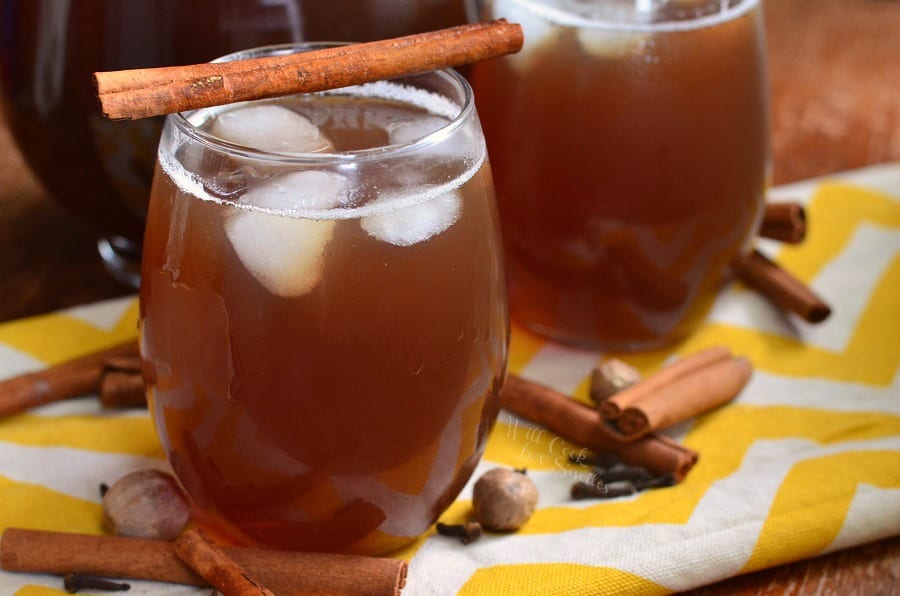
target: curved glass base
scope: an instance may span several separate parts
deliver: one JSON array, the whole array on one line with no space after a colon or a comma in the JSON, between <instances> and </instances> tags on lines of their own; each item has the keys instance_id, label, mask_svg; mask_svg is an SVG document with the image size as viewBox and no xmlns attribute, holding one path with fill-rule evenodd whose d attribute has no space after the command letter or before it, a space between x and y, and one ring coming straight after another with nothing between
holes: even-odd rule
<instances>
[{"instance_id":1,"label":"curved glass base","mask_svg":"<svg viewBox=\"0 0 900 596\"><path fill-rule=\"evenodd\" d=\"M676 343L685 337L685 333L644 340L639 340L631 342L610 342L594 337L570 335L555 328L542 325L518 316L513 319L522 327L551 341L579 349L594 351L631 353L652 351L660 349Z\"/></svg>"},{"instance_id":2,"label":"curved glass base","mask_svg":"<svg viewBox=\"0 0 900 596\"><path fill-rule=\"evenodd\" d=\"M98 251L108 272L118 281L123 284L136 289L140 287L141 253L141 246L121 236L108 236L100 239L97 244Z\"/></svg>"}]
</instances>

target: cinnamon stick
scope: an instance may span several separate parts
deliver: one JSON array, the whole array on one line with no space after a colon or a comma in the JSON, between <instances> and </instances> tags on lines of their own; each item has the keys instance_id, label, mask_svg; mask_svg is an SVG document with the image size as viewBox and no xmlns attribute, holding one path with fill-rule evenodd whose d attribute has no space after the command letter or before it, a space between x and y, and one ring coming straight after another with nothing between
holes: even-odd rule
<instances>
[{"instance_id":1,"label":"cinnamon stick","mask_svg":"<svg viewBox=\"0 0 900 596\"><path fill-rule=\"evenodd\" d=\"M802 204L795 202L780 202L766 204L762 223L758 235L783 242L796 244L802 242L805 238L807 230L807 224L805 210Z\"/></svg>"},{"instance_id":2,"label":"cinnamon stick","mask_svg":"<svg viewBox=\"0 0 900 596\"><path fill-rule=\"evenodd\" d=\"M104 367L107 372L112 371L116 372L141 373L142 368L141 357L136 353L122 356L115 356L107 358L104 363Z\"/></svg>"},{"instance_id":3,"label":"cinnamon stick","mask_svg":"<svg viewBox=\"0 0 900 596\"><path fill-rule=\"evenodd\" d=\"M738 395L750 379L752 372L752 366L746 358L729 358L714 362L689 374L678 377L671 383L646 396L635 404L626 408L616 422L624 440L634 440L650 432L663 429L725 404Z\"/></svg>"},{"instance_id":4,"label":"cinnamon stick","mask_svg":"<svg viewBox=\"0 0 900 596\"><path fill-rule=\"evenodd\" d=\"M619 418L625 409L671 383L677 378L687 375L712 363L731 358L728 348L717 346L687 356L653 374L642 381L627 388L603 401L598 407L603 420L614 420Z\"/></svg>"},{"instance_id":5,"label":"cinnamon stick","mask_svg":"<svg viewBox=\"0 0 900 596\"><path fill-rule=\"evenodd\" d=\"M135 119L243 101L328 90L467 64L516 52L522 47L523 37L521 26L501 20L477 23L392 39L289 54L218 63L93 73L102 115L112 119Z\"/></svg>"},{"instance_id":6,"label":"cinnamon stick","mask_svg":"<svg viewBox=\"0 0 900 596\"><path fill-rule=\"evenodd\" d=\"M174 543L154 540L78 534L7 528L0 541L0 568L9 571L59 574L77 572L104 577L128 578L202 586L210 585L177 556ZM242 547L228 547L221 550L269 589L280 596L336 593L371 596L399 594L406 581L407 564L402 560L334 554L306 553Z\"/></svg>"},{"instance_id":7,"label":"cinnamon stick","mask_svg":"<svg viewBox=\"0 0 900 596\"><path fill-rule=\"evenodd\" d=\"M274 596L274 593L254 579L222 550L211 543L196 528L185 532L175 542L175 554L215 588L224 594L239 596Z\"/></svg>"},{"instance_id":8,"label":"cinnamon stick","mask_svg":"<svg viewBox=\"0 0 900 596\"><path fill-rule=\"evenodd\" d=\"M18 376L0 382L0 417L15 414L45 404L69 398L96 392L99 388L108 360L126 356L136 356L138 352L137 341L130 341L112 347L61 363L42 370Z\"/></svg>"},{"instance_id":9,"label":"cinnamon stick","mask_svg":"<svg viewBox=\"0 0 900 596\"><path fill-rule=\"evenodd\" d=\"M673 473L678 480L682 479L696 463L698 456L696 452L664 437L650 434L638 440L628 443L617 441L603 433L601 429L602 422L599 411L552 389L510 374L501 393L501 405L514 413L544 426L561 437L575 444L595 451L614 453L624 462L643 467L656 474Z\"/></svg>"},{"instance_id":10,"label":"cinnamon stick","mask_svg":"<svg viewBox=\"0 0 900 596\"><path fill-rule=\"evenodd\" d=\"M732 268L736 276L747 285L757 290L777 306L787 311L797 314L810 323L820 323L830 316L831 308L805 284L770 260L757 250L754 249L751 253L737 257L732 263Z\"/></svg>"},{"instance_id":11,"label":"cinnamon stick","mask_svg":"<svg viewBox=\"0 0 900 596\"><path fill-rule=\"evenodd\" d=\"M144 380L140 372L130 372L118 370L109 370L103 374L100 384L99 395L102 406L108 408L140 408L147 406Z\"/></svg>"}]
</instances>

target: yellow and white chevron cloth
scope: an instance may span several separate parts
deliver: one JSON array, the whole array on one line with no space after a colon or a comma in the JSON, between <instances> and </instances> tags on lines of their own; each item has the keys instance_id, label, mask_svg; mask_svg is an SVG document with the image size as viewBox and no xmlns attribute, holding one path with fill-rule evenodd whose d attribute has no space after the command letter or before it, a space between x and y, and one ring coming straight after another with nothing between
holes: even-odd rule
<instances>
[{"instance_id":1,"label":"yellow and white chevron cloth","mask_svg":"<svg viewBox=\"0 0 900 596\"><path fill-rule=\"evenodd\" d=\"M623 357L647 372L671 358L721 343L750 358L757 369L751 383L734 403L670 431L671 435L700 452L700 461L681 485L608 501L570 501L569 489L579 471L566 463L569 446L523 421L502 413L477 474L497 465L526 467L540 490L539 509L529 523L516 534L488 535L468 546L430 533L399 554L411 563L406 594L659 594L682 590L731 576L900 534L900 168L896 163L772 190L771 197L808 202L811 233L798 247L764 243L760 247L818 291L835 308L831 319L817 327L781 315L756 294L738 286L722 294L703 329L669 350ZM102 534L98 485L138 468L167 466L147 414L102 412L94 399L86 398L48 406L0 421L0 528L12 526ZM128 339L136 334L137 299L127 298L0 325L0 377L11 376ZM584 398L589 371L603 355L549 344L521 330L513 331L510 370ZM64 594L58 577L0 572L0 594L27 596ZM132 581L135 593L156 595L207 594L208 590ZM470 485L443 518L447 521L463 520L469 513Z\"/></svg>"}]
</instances>

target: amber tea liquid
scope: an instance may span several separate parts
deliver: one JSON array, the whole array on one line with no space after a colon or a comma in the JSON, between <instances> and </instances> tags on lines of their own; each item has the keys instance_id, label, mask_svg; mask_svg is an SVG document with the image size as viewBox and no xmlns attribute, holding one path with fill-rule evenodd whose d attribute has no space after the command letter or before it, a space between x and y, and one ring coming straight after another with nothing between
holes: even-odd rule
<instances>
[{"instance_id":1,"label":"amber tea liquid","mask_svg":"<svg viewBox=\"0 0 900 596\"><path fill-rule=\"evenodd\" d=\"M510 300L514 316L529 327L563 341L608 349L645 349L683 337L701 321L724 282L729 261L745 248L758 223L767 176L768 130L761 14L756 0L654 2L497 0L484 2L483 18L506 17L525 26L526 46L519 55L476 65L472 78L495 173L510 282ZM635 11L640 4L649 5L647 13Z\"/></svg>"},{"instance_id":2,"label":"amber tea liquid","mask_svg":"<svg viewBox=\"0 0 900 596\"><path fill-rule=\"evenodd\" d=\"M312 160L274 157L263 162L239 154L208 155L189 138L168 154L162 145L147 223L141 296L143 353L153 371L151 410L174 469L194 499L247 540L287 549L383 553L421 535L454 499L474 469L499 408L498 393L505 364L508 329L503 272L493 204L493 189L480 130L466 138L450 130L454 142L406 148L403 160L381 163L374 154L392 144L404 144L448 125L453 112L432 93L381 82L350 95L328 94L274 101L191 115L195 127L245 145L244 134L261 135L268 151L296 151L290 145L300 138L307 151L345 153L325 167Z\"/></svg>"}]
</instances>

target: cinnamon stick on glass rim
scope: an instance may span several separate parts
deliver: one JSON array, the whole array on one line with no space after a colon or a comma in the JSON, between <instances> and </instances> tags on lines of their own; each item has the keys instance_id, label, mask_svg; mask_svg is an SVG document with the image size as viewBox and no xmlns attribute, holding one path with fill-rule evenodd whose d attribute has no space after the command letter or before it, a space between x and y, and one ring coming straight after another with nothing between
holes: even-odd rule
<instances>
[{"instance_id":1,"label":"cinnamon stick on glass rim","mask_svg":"<svg viewBox=\"0 0 900 596\"><path fill-rule=\"evenodd\" d=\"M780 308L797 314L810 323L820 323L830 316L832 310L826 303L801 281L754 249L751 253L737 257L732 263L732 268L735 274L742 282L758 291Z\"/></svg>"},{"instance_id":2,"label":"cinnamon stick on glass rim","mask_svg":"<svg viewBox=\"0 0 900 596\"><path fill-rule=\"evenodd\" d=\"M95 86L103 115L111 119L136 119L237 102L333 89L468 64L516 52L522 48L523 35L521 26L501 20L477 23L397 38L282 55L216 63L94 73Z\"/></svg>"}]
</instances>

